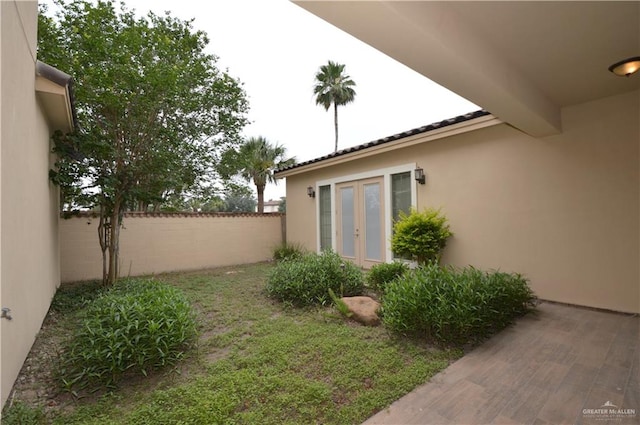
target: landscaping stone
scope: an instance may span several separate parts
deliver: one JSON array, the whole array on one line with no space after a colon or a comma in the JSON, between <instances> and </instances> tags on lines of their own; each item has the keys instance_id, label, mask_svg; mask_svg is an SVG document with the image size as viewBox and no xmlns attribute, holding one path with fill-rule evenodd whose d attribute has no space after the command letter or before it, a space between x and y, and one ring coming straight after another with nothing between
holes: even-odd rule
<instances>
[{"instance_id":1,"label":"landscaping stone","mask_svg":"<svg viewBox=\"0 0 640 425\"><path fill-rule=\"evenodd\" d=\"M380 319L377 314L377 311L380 307L380 303L370 297L364 296L357 296L353 297L343 297L341 299L347 306L352 314L353 319L368 326L376 326L380 324Z\"/></svg>"}]
</instances>

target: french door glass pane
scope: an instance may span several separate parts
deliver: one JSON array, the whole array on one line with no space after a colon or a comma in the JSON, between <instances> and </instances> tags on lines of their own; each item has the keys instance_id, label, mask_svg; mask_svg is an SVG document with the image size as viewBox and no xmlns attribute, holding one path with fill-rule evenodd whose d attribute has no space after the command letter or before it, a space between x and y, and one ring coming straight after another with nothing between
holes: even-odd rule
<instances>
[{"instance_id":1,"label":"french door glass pane","mask_svg":"<svg viewBox=\"0 0 640 425\"><path fill-rule=\"evenodd\" d=\"M342 251L342 255L351 257L355 257L355 243L354 236L355 232L354 213L354 187L345 187L340 189L341 203L341 219Z\"/></svg>"},{"instance_id":2,"label":"french door glass pane","mask_svg":"<svg viewBox=\"0 0 640 425\"><path fill-rule=\"evenodd\" d=\"M392 225L399 219L400 212L409 213L411 206L411 172L405 172L391 175L391 190L392 212ZM396 256L394 252L394 258L401 258Z\"/></svg>"},{"instance_id":3,"label":"french door glass pane","mask_svg":"<svg viewBox=\"0 0 640 425\"><path fill-rule=\"evenodd\" d=\"M331 210L331 188L328 184L327 186L320 186L319 191L320 236L320 248L324 251L332 248Z\"/></svg>"},{"instance_id":4,"label":"french door glass pane","mask_svg":"<svg viewBox=\"0 0 640 425\"><path fill-rule=\"evenodd\" d=\"M393 222L397 221L398 218L401 211L407 213L409 213L411 205L411 173L408 172L391 175L391 187L392 209L392 214Z\"/></svg>"},{"instance_id":5,"label":"french door glass pane","mask_svg":"<svg viewBox=\"0 0 640 425\"><path fill-rule=\"evenodd\" d=\"M379 182L372 184L364 184L364 191L365 229L365 251L367 260L382 260L381 233L382 235L381 223L380 186Z\"/></svg>"}]
</instances>

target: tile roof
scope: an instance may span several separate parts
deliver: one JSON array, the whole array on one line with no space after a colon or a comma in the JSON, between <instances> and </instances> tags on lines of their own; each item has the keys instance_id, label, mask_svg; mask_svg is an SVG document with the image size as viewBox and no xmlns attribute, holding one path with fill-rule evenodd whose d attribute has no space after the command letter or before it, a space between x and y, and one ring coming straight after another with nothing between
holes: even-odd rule
<instances>
[{"instance_id":1,"label":"tile roof","mask_svg":"<svg viewBox=\"0 0 640 425\"><path fill-rule=\"evenodd\" d=\"M362 150L394 141L410 136L424 133L470 120L491 114L485 110L479 110L448 119L410 130L355 146L343 149L321 157L295 164L275 171L275 174L304 166Z\"/></svg>"}]
</instances>

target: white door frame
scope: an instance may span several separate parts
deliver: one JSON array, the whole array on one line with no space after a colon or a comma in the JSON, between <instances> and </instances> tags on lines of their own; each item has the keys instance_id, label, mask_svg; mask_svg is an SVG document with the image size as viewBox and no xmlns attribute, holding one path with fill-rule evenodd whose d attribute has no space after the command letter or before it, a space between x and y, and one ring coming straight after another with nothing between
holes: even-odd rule
<instances>
[{"instance_id":1,"label":"white door frame","mask_svg":"<svg viewBox=\"0 0 640 425\"><path fill-rule=\"evenodd\" d=\"M414 169L416 168L416 163L408 163L402 165L377 169L359 173L340 176L315 182L315 192L319 195L319 186L330 186L331 202L331 207L332 249L337 252L337 240L336 233L338 230L336 226L336 201L335 188L336 184L382 176L383 177L384 199L385 247L385 261L389 262L393 261L393 254L391 250L390 241L392 233L392 228L391 219L392 215L391 194L391 175L400 173L411 172L412 181L415 181ZM316 230L317 252L321 252L320 243L320 203L318 197L315 202L316 206ZM411 204L413 208L417 208L417 190L415 182L411 186Z\"/></svg>"},{"instance_id":2,"label":"white door frame","mask_svg":"<svg viewBox=\"0 0 640 425\"><path fill-rule=\"evenodd\" d=\"M336 184L336 195L337 199L336 210L337 228L336 226L337 251L340 255L351 260L357 265L365 268L369 268L376 264L386 261L386 247L384 226L385 222L384 198L384 180L382 176L352 181ZM377 222L379 230L372 234L368 233L367 204L366 190L368 186L378 186L379 190L377 198L379 215ZM339 232L345 230L342 222L344 218L344 205L341 198L341 189L352 189L352 218L354 227L352 236ZM371 258L367 255L370 240L376 244L380 250L377 258ZM345 255L344 250L345 239L351 239L354 249L353 256Z\"/></svg>"}]
</instances>

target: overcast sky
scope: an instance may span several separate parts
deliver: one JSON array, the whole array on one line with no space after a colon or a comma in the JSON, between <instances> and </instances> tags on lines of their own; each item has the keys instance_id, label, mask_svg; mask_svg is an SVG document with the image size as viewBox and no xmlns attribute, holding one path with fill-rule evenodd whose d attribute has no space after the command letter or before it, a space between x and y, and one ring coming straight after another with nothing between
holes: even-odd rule
<instances>
[{"instance_id":1,"label":"overcast sky","mask_svg":"<svg viewBox=\"0 0 640 425\"><path fill-rule=\"evenodd\" d=\"M331 153L334 145L333 113L316 104L312 92L315 74L320 66L331 60L346 65L346 71L356 83L356 97L353 103L339 108L339 149L361 144L478 109L478 107L287 0L124 0L127 7L143 14L150 10L159 13L170 11L171 15L183 19L195 18L194 28L205 31L210 38L209 51L219 57L218 66L242 82L249 99L251 124L245 128L244 136L263 136L286 147L289 155L303 161ZM264 199L277 199L285 194L285 184L281 181L277 186L268 184Z\"/></svg>"}]
</instances>

